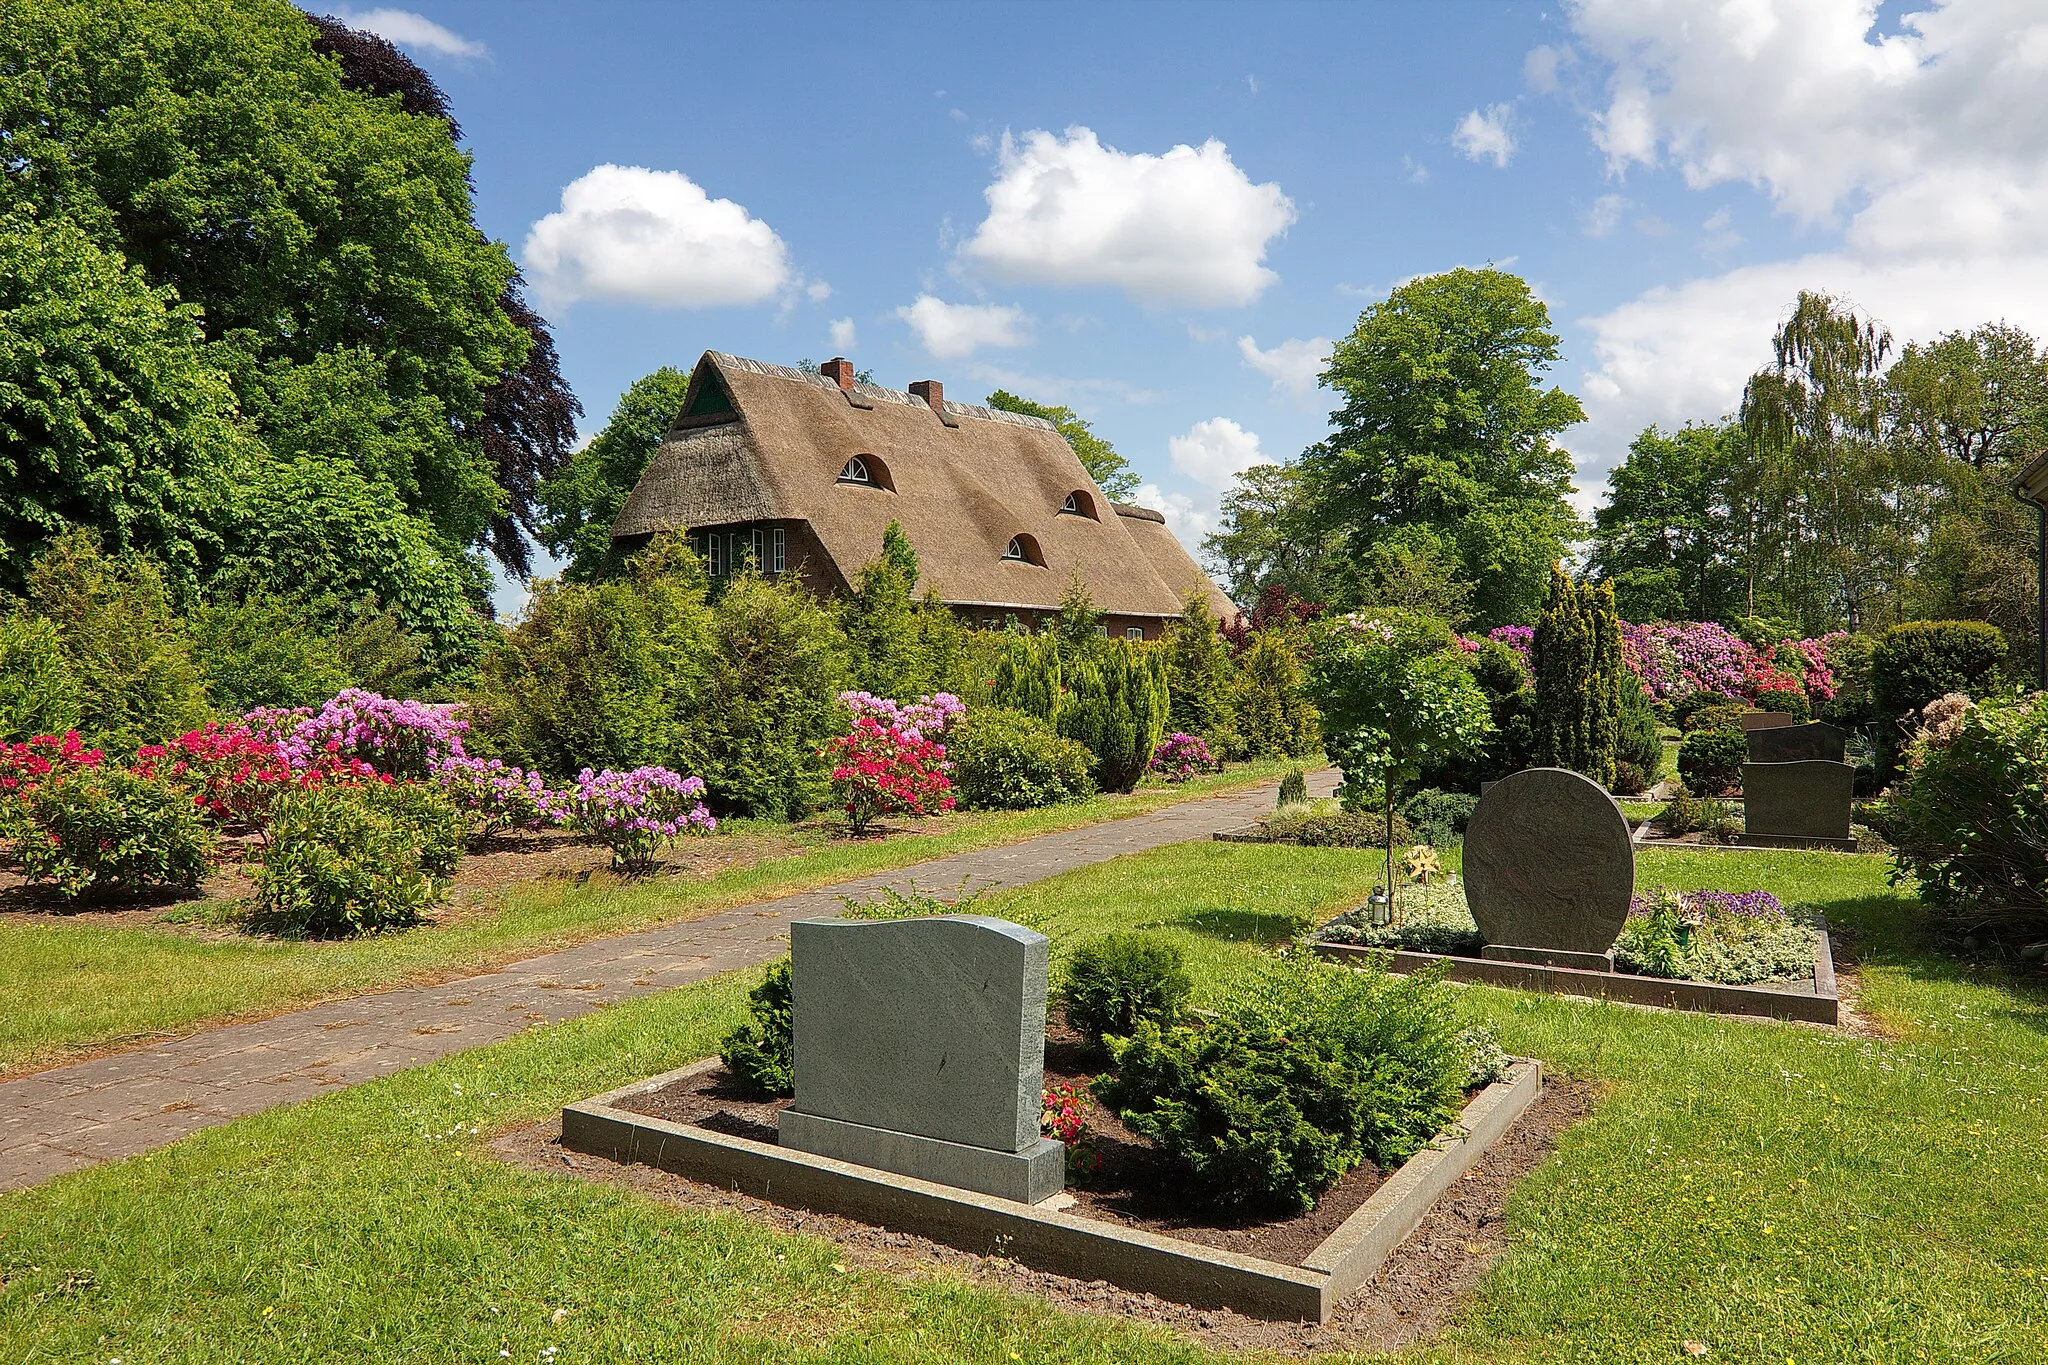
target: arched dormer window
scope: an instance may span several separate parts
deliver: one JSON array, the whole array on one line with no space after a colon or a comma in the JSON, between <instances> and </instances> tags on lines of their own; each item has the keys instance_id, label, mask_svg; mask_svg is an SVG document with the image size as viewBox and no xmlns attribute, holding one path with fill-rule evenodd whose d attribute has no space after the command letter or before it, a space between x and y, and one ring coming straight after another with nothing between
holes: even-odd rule
<instances>
[{"instance_id":1,"label":"arched dormer window","mask_svg":"<svg viewBox=\"0 0 2048 1365\"><path fill-rule=\"evenodd\" d=\"M1027 534L1020 534L1011 538L1002 557L1005 561L1029 563L1042 566L1044 562L1038 543L1034 537Z\"/></svg>"},{"instance_id":2,"label":"arched dormer window","mask_svg":"<svg viewBox=\"0 0 2048 1365\"><path fill-rule=\"evenodd\" d=\"M893 483L883 462L872 454L865 453L852 456L842 468L837 479L838 483L893 490Z\"/></svg>"},{"instance_id":3,"label":"arched dormer window","mask_svg":"<svg viewBox=\"0 0 2048 1365\"><path fill-rule=\"evenodd\" d=\"M1093 497L1088 491L1076 489L1068 494L1059 509L1060 513L1087 517L1091 519L1099 519Z\"/></svg>"}]
</instances>

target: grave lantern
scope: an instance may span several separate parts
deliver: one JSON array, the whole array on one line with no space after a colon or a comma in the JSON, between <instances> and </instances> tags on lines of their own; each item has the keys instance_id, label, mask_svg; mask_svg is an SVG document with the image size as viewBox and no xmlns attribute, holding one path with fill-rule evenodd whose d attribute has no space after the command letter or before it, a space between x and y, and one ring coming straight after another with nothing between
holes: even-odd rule
<instances>
[{"instance_id":1,"label":"grave lantern","mask_svg":"<svg viewBox=\"0 0 2048 1365\"><path fill-rule=\"evenodd\" d=\"M1374 927L1383 927L1391 924L1391 902L1383 887L1375 886L1367 902L1368 912L1368 922Z\"/></svg>"}]
</instances>

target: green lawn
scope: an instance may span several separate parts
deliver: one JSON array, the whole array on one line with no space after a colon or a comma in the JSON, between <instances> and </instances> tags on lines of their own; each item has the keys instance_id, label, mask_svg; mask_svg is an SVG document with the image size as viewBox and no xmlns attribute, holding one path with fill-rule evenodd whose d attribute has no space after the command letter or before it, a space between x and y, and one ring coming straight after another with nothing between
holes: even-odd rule
<instances>
[{"instance_id":1,"label":"green lawn","mask_svg":"<svg viewBox=\"0 0 2048 1365\"><path fill-rule=\"evenodd\" d=\"M592 938L705 915L730 906L956 853L1153 810L1179 800L1277 778L1288 764L1262 761L1175 787L1149 783L1134 793L1035 811L953 816L942 832L905 834L870 843L836 839L816 829L792 836L805 845L796 852L701 880L676 876L634 882L600 874L581 884L565 879L531 882L494 898L497 907L453 919L449 924L332 943L235 936L208 941L162 928L107 926L88 911L60 922L0 922L0 1074L60 1062L83 1051L392 985L409 979L464 974Z\"/></svg>"},{"instance_id":2,"label":"green lawn","mask_svg":"<svg viewBox=\"0 0 2048 1365\"><path fill-rule=\"evenodd\" d=\"M157 1153L0 1198L0 1339L18 1361L750 1361L1193 1362L1213 1357L1152 1327L1062 1315L1041 1302L959 1281L845 1270L833 1243L769 1232L740 1217L673 1210L612 1187L506 1168L483 1153L492 1130L703 1054L738 1015L747 978L727 978L631 1003L311 1103L236 1122ZM1497 1028L1508 1047L1607 1086L1601 1107L1511 1199L1504 1256L1453 1329L1402 1358L1446 1362L1670 1362L1686 1339L1707 1343L1711 1362L2037 1361L2048 1354L2048 1102L2048 991L1947 957L1918 938L1912 899L1887 886L1882 859L1821 854L1690 854L1655 849L1641 855L1644 884L1759 886L1817 906L1856 940L1865 1008L1892 1036L1873 1038L1784 1024L1668 1014L1476 987L1461 991L1462 1009ZM1372 883L1371 853L1193 843L1120 860L994 898L986 908L1045 927L1060 947L1110 925L1149 925L1184 942L1209 994L1258 951Z\"/></svg>"}]
</instances>

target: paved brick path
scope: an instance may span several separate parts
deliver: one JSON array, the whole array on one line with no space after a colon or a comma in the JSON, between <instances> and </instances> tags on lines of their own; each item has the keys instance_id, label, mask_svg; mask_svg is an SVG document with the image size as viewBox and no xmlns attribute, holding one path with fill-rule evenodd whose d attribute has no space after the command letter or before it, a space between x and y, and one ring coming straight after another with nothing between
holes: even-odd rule
<instances>
[{"instance_id":1,"label":"paved brick path","mask_svg":"<svg viewBox=\"0 0 2048 1365\"><path fill-rule=\"evenodd\" d=\"M77 1168L154 1149L198 1130L510 1037L537 1022L567 1020L609 1003L691 983L781 955L791 920L838 914L840 896L871 894L884 887L952 888L963 880L1016 886L1126 854L1198 838L1245 823L1272 806L1272 786L1191 801L1148 814L1004 846L955 855L678 924L607 938L515 963L485 975L341 1000L269 1019L213 1029L164 1044L49 1070L0 1084L0 1191L25 1187ZM1327 795L1337 776L1329 770L1311 776L1311 791Z\"/></svg>"}]
</instances>

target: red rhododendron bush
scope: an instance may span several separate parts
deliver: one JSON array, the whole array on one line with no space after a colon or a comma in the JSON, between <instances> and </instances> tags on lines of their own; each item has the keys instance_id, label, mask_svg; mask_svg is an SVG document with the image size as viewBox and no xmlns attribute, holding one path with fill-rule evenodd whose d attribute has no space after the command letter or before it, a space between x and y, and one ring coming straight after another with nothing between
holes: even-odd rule
<instances>
[{"instance_id":1,"label":"red rhododendron bush","mask_svg":"<svg viewBox=\"0 0 2048 1365\"><path fill-rule=\"evenodd\" d=\"M1838 686L1830 655L1835 645L1849 637L1846 631L1802 639L1787 639L1767 647L1757 647L1716 622L1656 622L1622 625L1624 658L1654 700L1675 701L1702 692L1754 701L1767 692L1803 694L1814 707L1833 698ZM1515 648L1527 662L1532 632L1527 626L1505 626L1489 631L1489 637ZM1466 641L1467 649L1477 649L1477 642Z\"/></svg>"},{"instance_id":2,"label":"red rhododendron bush","mask_svg":"<svg viewBox=\"0 0 2048 1365\"><path fill-rule=\"evenodd\" d=\"M829 740L820 752L832 766L831 779L835 802L845 811L852 834L865 835L877 819L890 815L925 816L955 808L945 746L929 735L942 732L965 709L947 693L922 699L915 706L898 709L862 693L847 693L841 698L854 713L848 733Z\"/></svg>"}]
</instances>

